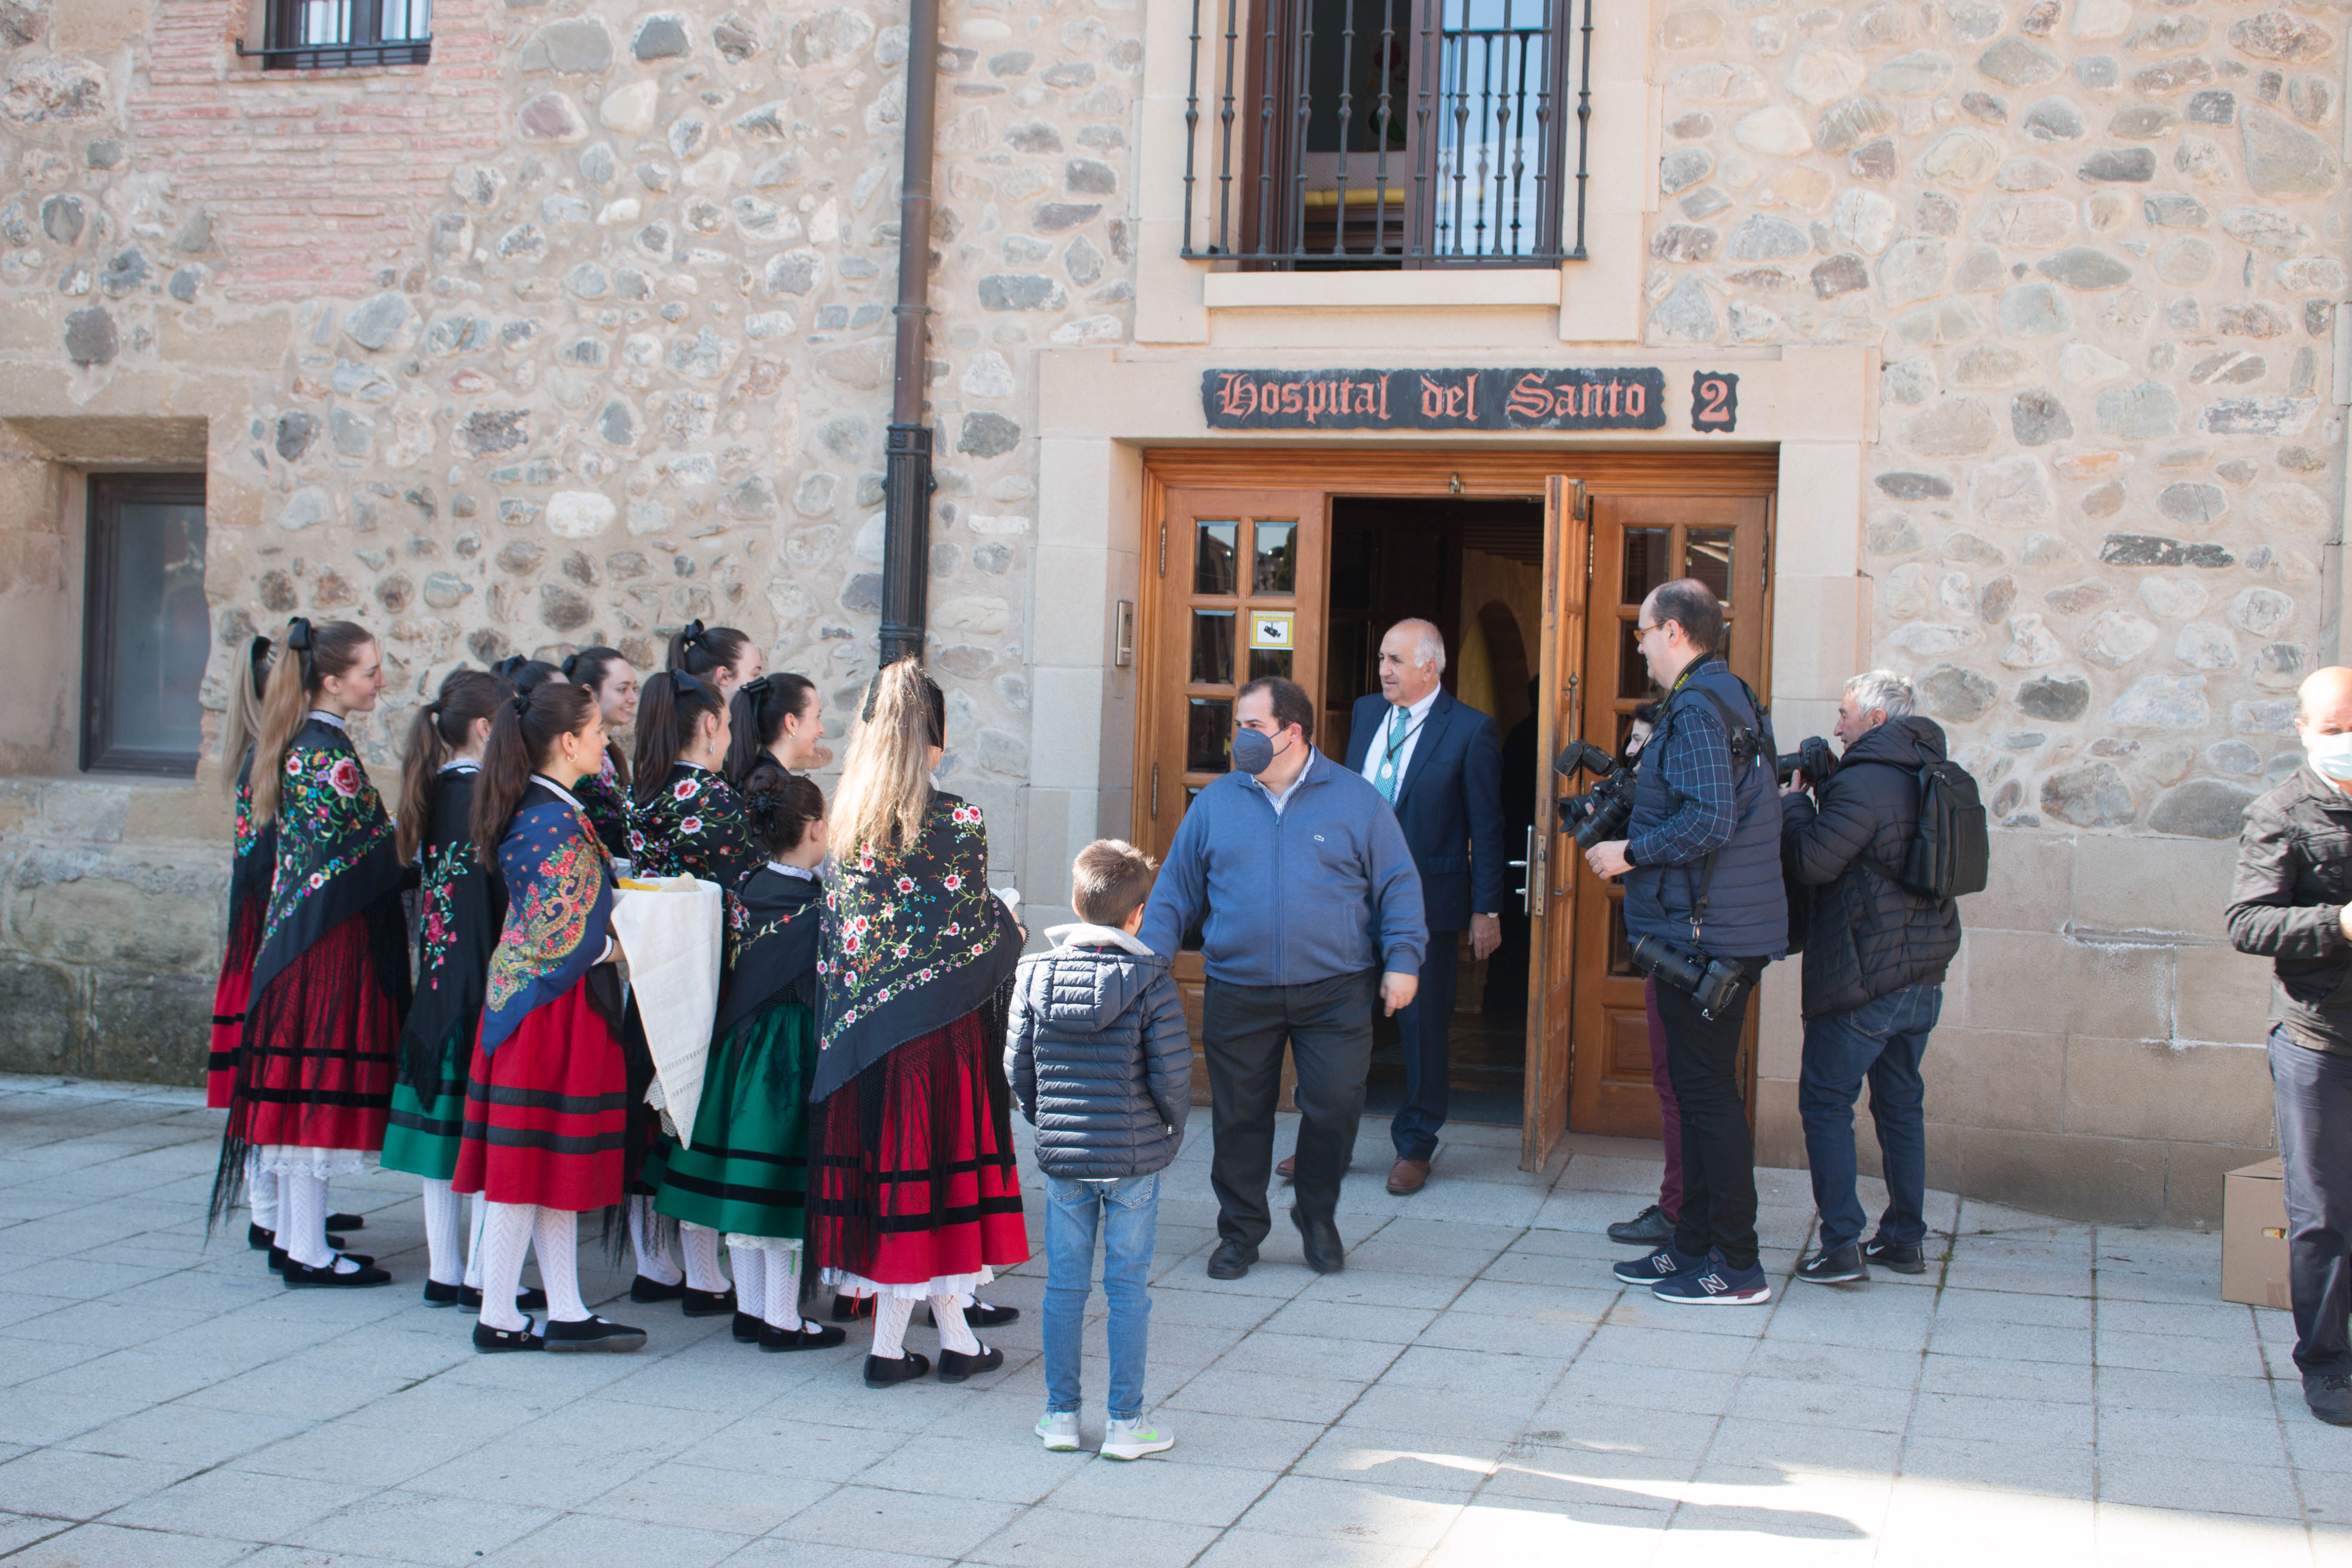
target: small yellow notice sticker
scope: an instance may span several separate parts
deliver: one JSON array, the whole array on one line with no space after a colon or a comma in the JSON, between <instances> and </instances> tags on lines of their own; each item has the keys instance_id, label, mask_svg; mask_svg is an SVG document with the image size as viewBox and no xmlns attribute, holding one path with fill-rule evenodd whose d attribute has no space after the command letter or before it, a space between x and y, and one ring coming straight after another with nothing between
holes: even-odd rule
<instances>
[{"instance_id":1,"label":"small yellow notice sticker","mask_svg":"<svg viewBox=\"0 0 2352 1568\"><path fill-rule=\"evenodd\" d=\"M1294 647L1296 612L1252 612L1250 619L1250 647L1256 649L1290 649Z\"/></svg>"}]
</instances>

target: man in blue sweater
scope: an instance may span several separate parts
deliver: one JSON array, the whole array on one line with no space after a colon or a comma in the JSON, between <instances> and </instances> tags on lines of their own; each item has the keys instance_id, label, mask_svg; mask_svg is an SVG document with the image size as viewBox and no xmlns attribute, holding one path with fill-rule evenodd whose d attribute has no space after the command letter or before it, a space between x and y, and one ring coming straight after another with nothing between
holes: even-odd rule
<instances>
[{"instance_id":1,"label":"man in blue sweater","mask_svg":"<svg viewBox=\"0 0 2352 1568\"><path fill-rule=\"evenodd\" d=\"M1365 778L1313 752L1314 704L1297 682L1271 678L1244 685L1237 696L1232 773L1205 787L1189 807L1157 881L1139 935L1151 951L1172 957L1186 933L1202 921L1206 976L1202 1045L1211 1084L1213 1139L1212 1182L1218 1198L1220 1243L1207 1268L1212 1279L1233 1279L1246 1274L1271 1226L1267 1196L1284 1042L1289 1042L1297 1068L1295 1100L1300 1113L1293 1214L1309 1268L1328 1274L1344 1267L1344 1250L1332 1216L1363 1104L1375 999L1391 1015L1413 1001L1427 940L1420 880L1410 848L1388 803Z\"/></svg>"}]
</instances>

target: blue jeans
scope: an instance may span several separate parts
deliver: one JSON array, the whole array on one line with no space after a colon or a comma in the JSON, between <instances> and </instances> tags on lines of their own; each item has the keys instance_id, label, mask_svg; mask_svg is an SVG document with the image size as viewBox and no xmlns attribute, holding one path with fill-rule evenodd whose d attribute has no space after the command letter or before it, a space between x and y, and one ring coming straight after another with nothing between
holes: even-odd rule
<instances>
[{"instance_id":1,"label":"blue jeans","mask_svg":"<svg viewBox=\"0 0 2352 1568\"><path fill-rule=\"evenodd\" d=\"M1108 1340L1111 1369L1108 1413L1113 1419L1132 1419L1141 1415L1150 1310L1147 1279L1156 1238L1160 1176L1156 1173L1106 1184L1048 1178L1045 1238L1048 1272L1042 1323L1049 1413L1076 1412L1080 1408L1082 1325L1091 1285L1098 1219L1104 1240L1103 1286L1108 1305Z\"/></svg>"},{"instance_id":2,"label":"blue jeans","mask_svg":"<svg viewBox=\"0 0 2352 1568\"><path fill-rule=\"evenodd\" d=\"M1866 1217L1855 1191L1857 1172L1852 1110L1866 1078L1890 1201L1879 1222L1877 1239L1906 1247L1923 1245L1926 1154L1921 1059L1940 1012L1941 984L1924 984L1899 989L1851 1011L1811 1019L1806 1023L1798 1099L1820 1222L1821 1250L1829 1253L1859 1241Z\"/></svg>"}]
</instances>

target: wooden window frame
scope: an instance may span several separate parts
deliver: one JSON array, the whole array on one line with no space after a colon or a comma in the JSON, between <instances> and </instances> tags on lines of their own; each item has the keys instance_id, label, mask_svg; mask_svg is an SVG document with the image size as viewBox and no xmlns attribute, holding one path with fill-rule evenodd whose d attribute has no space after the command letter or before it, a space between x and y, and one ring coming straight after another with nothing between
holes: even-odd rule
<instances>
[{"instance_id":1,"label":"wooden window frame","mask_svg":"<svg viewBox=\"0 0 2352 1568\"><path fill-rule=\"evenodd\" d=\"M121 507L126 500L162 504L206 505L206 479L202 473L114 473L87 477L83 633L79 765L82 772L191 778L196 772L201 748L181 750L125 744L116 736L110 703L120 638L112 610L121 571Z\"/></svg>"}]
</instances>

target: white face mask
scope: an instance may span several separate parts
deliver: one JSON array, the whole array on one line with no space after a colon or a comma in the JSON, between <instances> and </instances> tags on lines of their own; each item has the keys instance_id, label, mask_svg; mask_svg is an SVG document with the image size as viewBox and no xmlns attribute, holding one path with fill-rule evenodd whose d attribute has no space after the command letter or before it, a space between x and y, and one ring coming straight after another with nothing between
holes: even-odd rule
<instances>
[{"instance_id":1,"label":"white face mask","mask_svg":"<svg viewBox=\"0 0 2352 1568\"><path fill-rule=\"evenodd\" d=\"M2337 782L2352 782L2352 731L2326 734L2314 733L2298 723L2298 728L2310 765L2324 776Z\"/></svg>"}]
</instances>

